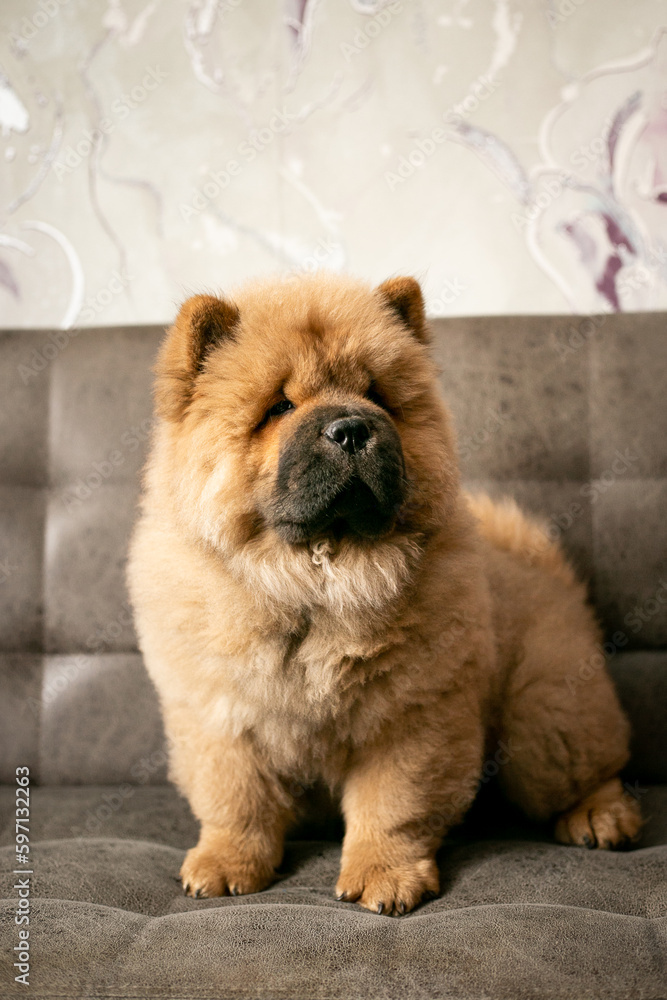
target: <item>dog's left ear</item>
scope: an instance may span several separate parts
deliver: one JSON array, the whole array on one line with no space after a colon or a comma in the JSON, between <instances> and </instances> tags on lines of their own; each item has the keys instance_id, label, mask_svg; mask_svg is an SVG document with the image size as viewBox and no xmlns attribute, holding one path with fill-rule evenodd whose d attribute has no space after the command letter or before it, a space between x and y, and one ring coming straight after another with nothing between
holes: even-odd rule
<instances>
[{"instance_id":1,"label":"dog's left ear","mask_svg":"<svg viewBox=\"0 0 667 1000\"><path fill-rule=\"evenodd\" d=\"M377 291L405 325L421 343L428 344L430 339L425 313L423 298L419 283L413 277L395 277L388 280L378 286Z\"/></svg>"}]
</instances>

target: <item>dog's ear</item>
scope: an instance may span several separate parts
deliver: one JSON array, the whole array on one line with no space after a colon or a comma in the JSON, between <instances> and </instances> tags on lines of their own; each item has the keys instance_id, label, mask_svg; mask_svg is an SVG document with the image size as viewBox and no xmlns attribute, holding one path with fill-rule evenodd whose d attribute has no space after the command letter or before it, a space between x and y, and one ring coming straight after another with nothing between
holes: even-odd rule
<instances>
[{"instance_id":1,"label":"dog's ear","mask_svg":"<svg viewBox=\"0 0 667 1000\"><path fill-rule=\"evenodd\" d=\"M192 398L196 379L203 367L206 356L210 349L233 337L239 318L239 311L234 304L217 297L206 295L197 295L187 300L181 308L174 324L170 329L161 347L155 367L155 401L157 414L170 420L180 420Z\"/></svg>"},{"instance_id":2,"label":"dog's ear","mask_svg":"<svg viewBox=\"0 0 667 1000\"><path fill-rule=\"evenodd\" d=\"M420 284L413 277L395 277L388 280L378 286L377 291L405 325L421 343L429 343L430 339Z\"/></svg>"}]
</instances>

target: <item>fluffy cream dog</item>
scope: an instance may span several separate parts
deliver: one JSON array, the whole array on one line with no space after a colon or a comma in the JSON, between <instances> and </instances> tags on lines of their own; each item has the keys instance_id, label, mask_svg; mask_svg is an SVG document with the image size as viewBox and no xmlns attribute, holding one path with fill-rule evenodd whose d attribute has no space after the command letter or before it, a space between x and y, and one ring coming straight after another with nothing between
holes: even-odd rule
<instances>
[{"instance_id":1,"label":"fluffy cream dog","mask_svg":"<svg viewBox=\"0 0 667 1000\"><path fill-rule=\"evenodd\" d=\"M320 780L339 796L346 827L337 896L379 912L404 913L439 887L435 851L447 829L462 820L475 794L485 758L503 740L511 751L498 776L506 795L533 819L553 820L560 841L609 849L639 833L640 813L616 776L628 757L628 727L609 679L602 669L576 687L566 682L583 660L597 662L600 637L584 591L559 550L513 505L468 498L460 488L454 439L429 350L421 292L413 278L394 278L376 289L331 275L250 285L229 299L197 295L184 304L162 347L156 368L157 427L145 475L143 511L132 542L129 579L142 651L161 701L171 752L171 775L202 824L199 844L187 853L180 876L192 895L256 892L271 883L294 812L293 789Z\"/></svg>"}]
</instances>

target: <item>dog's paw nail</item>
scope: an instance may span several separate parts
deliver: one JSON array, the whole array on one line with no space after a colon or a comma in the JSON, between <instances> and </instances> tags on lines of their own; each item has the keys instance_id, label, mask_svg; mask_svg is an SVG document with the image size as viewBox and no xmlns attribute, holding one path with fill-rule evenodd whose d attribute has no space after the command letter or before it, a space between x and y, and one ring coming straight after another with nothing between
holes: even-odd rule
<instances>
[{"instance_id":1,"label":"dog's paw nail","mask_svg":"<svg viewBox=\"0 0 667 1000\"><path fill-rule=\"evenodd\" d=\"M397 905L397 910L400 915L404 915L406 912L406 905L404 901L400 901Z\"/></svg>"},{"instance_id":2,"label":"dog's paw nail","mask_svg":"<svg viewBox=\"0 0 667 1000\"><path fill-rule=\"evenodd\" d=\"M335 896L336 901L346 901L347 899L347 893L344 891Z\"/></svg>"},{"instance_id":3,"label":"dog's paw nail","mask_svg":"<svg viewBox=\"0 0 667 1000\"><path fill-rule=\"evenodd\" d=\"M229 890L231 895L234 896L240 895L237 887L236 886L232 886Z\"/></svg>"},{"instance_id":4,"label":"dog's paw nail","mask_svg":"<svg viewBox=\"0 0 667 1000\"><path fill-rule=\"evenodd\" d=\"M381 916L384 912L384 903L380 902L378 905L377 909L377 913Z\"/></svg>"},{"instance_id":5,"label":"dog's paw nail","mask_svg":"<svg viewBox=\"0 0 667 1000\"><path fill-rule=\"evenodd\" d=\"M186 896L189 892L190 888L190 884L186 882L183 886L183 891Z\"/></svg>"},{"instance_id":6,"label":"dog's paw nail","mask_svg":"<svg viewBox=\"0 0 667 1000\"><path fill-rule=\"evenodd\" d=\"M194 893L194 897L195 899L199 899L201 895L201 889L198 888Z\"/></svg>"},{"instance_id":7,"label":"dog's paw nail","mask_svg":"<svg viewBox=\"0 0 667 1000\"><path fill-rule=\"evenodd\" d=\"M582 839L585 846L589 849L594 849L596 846L596 841L588 835L584 835Z\"/></svg>"}]
</instances>

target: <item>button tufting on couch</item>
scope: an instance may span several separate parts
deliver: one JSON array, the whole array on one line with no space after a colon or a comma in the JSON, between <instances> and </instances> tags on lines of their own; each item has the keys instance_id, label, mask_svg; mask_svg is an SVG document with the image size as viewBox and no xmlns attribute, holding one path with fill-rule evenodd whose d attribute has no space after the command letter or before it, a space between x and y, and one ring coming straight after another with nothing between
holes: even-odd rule
<instances>
[{"instance_id":1,"label":"button tufting on couch","mask_svg":"<svg viewBox=\"0 0 667 1000\"><path fill-rule=\"evenodd\" d=\"M648 820L638 848L617 854L557 846L548 830L525 823L497 797L491 780L464 826L450 834L440 854L442 895L401 919L378 916L332 898L340 850L338 821L318 813L289 840L279 881L257 896L203 900L185 899L176 880L184 851L196 841L197 829L186 803L167 784L158 705L137 650L123 579L128 535L135 516L140 472L150 429L150 370L162 332L156 328L0 332L0 751L0 813L4 878L0 997L72 998L395 998L656 1000L667 997L667 749L664 724L667 696L667 343L662 314L606 316L594 328L573 317L480 318L434 322L435 350L458 430L463 473L469 486L516 497L526 508L546 516L581 572L590 579L591 595L605 627L610 668L634 726L633 757L624 779ZM18 944L15 836L15 768L31 768L30 987L14 983L13 948ZM586 684L586 666L574 665L575 684Z\"/></svg>"}]
</instances>

